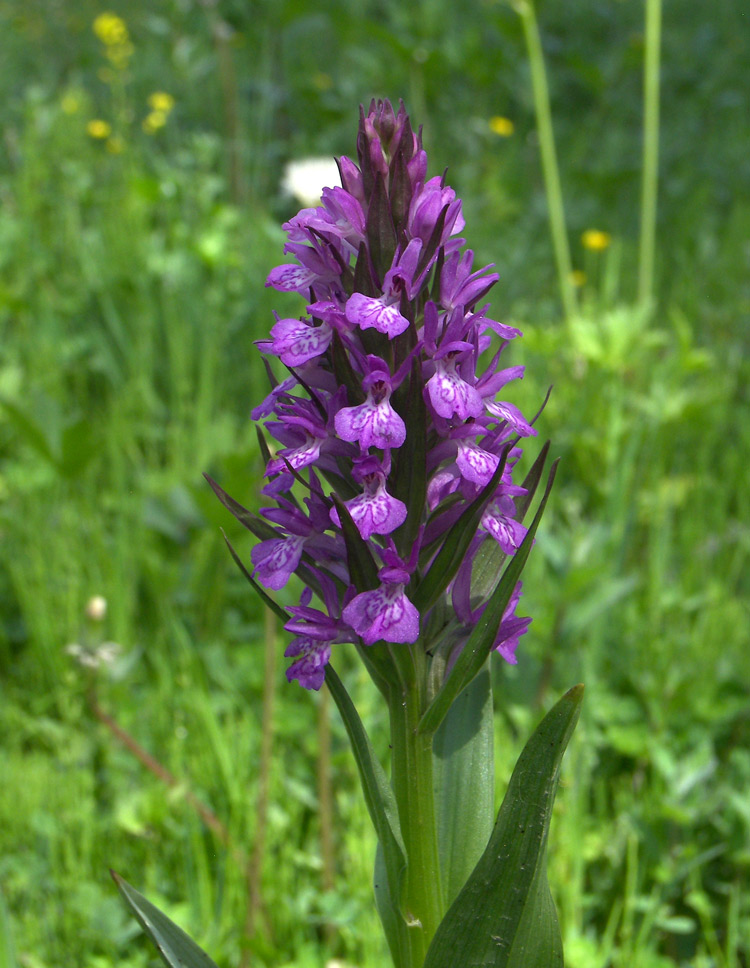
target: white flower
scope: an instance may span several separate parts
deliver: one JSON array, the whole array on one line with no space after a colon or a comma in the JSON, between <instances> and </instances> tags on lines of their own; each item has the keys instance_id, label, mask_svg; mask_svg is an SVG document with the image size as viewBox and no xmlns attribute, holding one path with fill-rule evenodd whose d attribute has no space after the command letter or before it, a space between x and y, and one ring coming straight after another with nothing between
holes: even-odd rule
<instances>
[{"instance_id":1,"label":"white flower","mask_svg":"<svg viewBox=\"0 0 750 968\"><path fill-rule=\"evenodd\" d=\"M292 196L301 204L306 207L313 207L319 205L323 188L341 186L338 168L332 157L314 157L296 161L291 161L286 164L281 185L283 191Z\"/></svg>"}]
</instances>

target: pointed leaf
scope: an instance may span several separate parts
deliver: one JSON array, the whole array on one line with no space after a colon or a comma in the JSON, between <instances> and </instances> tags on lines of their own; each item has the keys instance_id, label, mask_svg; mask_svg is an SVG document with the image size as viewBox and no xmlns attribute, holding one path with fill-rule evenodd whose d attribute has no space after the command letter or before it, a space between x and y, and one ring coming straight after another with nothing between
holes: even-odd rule
<instances>
[{"instance_id":1,"label":"pointed leaf","mask_svg":"<svg viewBox=\"0 0 750 968\"><path fill-rule=\"evenodd\" d=\"M330 345L332 366L337 385L345 387L347 392L347 401L350 406L360 405L365 399L365 395L362 389L361 378L358 378L351 364L350 357L338 332L334 330L332 336L332 340Z\"/></svg>"},{"instance_id":2,"label":"pointed leaf","mask_svg":"<svg viewBox=\"0 0 750 968\"><path fill-rule=\"evenodd\" d=\"M422 273L433 257L441 239L448 210L450 206L447 203L440 212L426 246L423 247L414 276L416 278Z\"/></svg>"},{"instance_id":3,"label":"pointed leaf","mask_svg":"<svg viewBox=\"0 0 750 968\"><path fill-rule=\"evenodd\" d=\"M154 943L164 963L170 968L217 968L215 963L188 935L114 871L110 872L121 894L148 936Z\"/></svg>"},{"instance_id":4,"label":"pointed leaf","mask_svg":"<svg viewBox=\"0 0 750 968\"><path fill-rule=\"evenodd\" d=\"M397 235L405 229L413 192L410 178L403 151L397 151L393 166L393 174L390 192L390 203L392 218Z\"/></svg>"},{"instance_id":5,"label":"pointed leaf","mask_svg":"<svg viewBox=\"0 0 750 968\"><path fill-rule=\"evenodd\" d=\"M535 534L545 508L554 481L557 465L557 460L552 465L544 494L531 525L522 543L509 563L443 685L428 707L419 724L419 732L435 732L456 697L481 669L491 650L505 610L531 550Z\"/></svg>"},{"instance_id":6,"label":"pointed leaf","mask_svg":"<svg viewBox=\"0 0 750 968\"><path fill-rule=\"evenodd\" d=\"M374 190L371 197L366 217L366 232L372 264L381 281L391 266L396 249L396 234L391 213L388 195L383 175L379 173L375 179Z\"/></svg>"},{"instance_id":7,"label":"pointed leaf","mask_svg":"<svg viewBox=\"0 0 750 968\"><path fill-rule=\"evenodd\" d=\"M256 424L255 427L260 450L264 463L266 467L272 458L267 441L260 424Z\"/></svg>"},{"instance_id":8,"label":"pointed leaf","mask_svg":"<svg viewBox=\"0 0 750 968\"><path fill-rule=\"evenodd\" d=\"M522 484L527 493L514 499L517 520L522 521L533 499L543 472L550 446L550 442L548 439L543 446Z\"/></svg>"},{"instance_id":9,"label":"pointed leaf","mask_svg":"<svg viewBox=\"0 0 750 968\"><path fill-rule=\"evenodd\" d=\"M357 765L367 808L383 852L383 859L388 885L389 896L397 911L400 903L401 886L406 868L406 853L402 837L395 796L383 769L373 750L371 743L349 694L330 663L326 668L325 680L336 703L348 734Z\"/></svg>"},{"instance_id":10,"label":"pointed leaf","mask_svg":"<svg viewBox=\"0 0 750 968\"><path fill-rule=\"evenodd\" d=\"M361 536L357 527L352 519L348 509L336 493L330 494L337 510L346 546L350 581L359 592L377 588L379 584L377 573L378 569L367 544Z\"/></svg>"},{"instance_id":11,"label":"pointed leaf","mask_svg":"<svg viewBox=\"0 0 750 968\"><path fill-rule=\"evenodd\" d=\"M225 492L208 474L204 473L205 478L220 501L241 524L262 540L278 537L278 534L273 527L265 522L255 513L245 508Z\"/></svg>"},{"instance_id":12,"label":"pointed leaf","mask_svg":"<svg viewBox=\"0 0 750 968\"><path fill-rule=\"evenodd\" d=\"M426 956L424 968L563 968L562 945L559 928L546 877L546 843L562 758L579 716L584 687L580 685L570 690L550 711L529 740L516 765L491 838L482 857L438 928Z\"/></svg>"},{"instance_id":13,"label":"pointed leaf","mask_svg":"<svg viewBox=\"0 0 750 968\"><path fill-rule=\"evenodd\" d=\"M248 571L239 557L222 528L222 534L232 556L242 573L262 600L280 619L284 623L288 622L291 617L278 603L273 600L252 576Z\"/></svg>"},{"instance_id":14,"label":"pointed leaf","mask_svg":"<svg viewBox=\"0 0 750 968\"><path fill-rule=\"evenodd\" d=\"M497 467L489 482L455 522L444 538L443 543L430 568L417 588L412 599L415 606L422 614L432 606L444 591L457 572L474 537L485 509L494 495L502 476L507 458L508 450L504 449Z\"/></svg>"},{"instance_id":15,"label":"pointed leaf","mask_svg":"<svg viewBox=\"0 0 750 968\"><path fill-rule=\"evenodd\" d=\"M394 464L389 479L392 495L406 504L408 510L406 521L394 532L394 539L400 554L405 557L409 554L418 534L426 492L426 409L423 396L423 382L419 365L415 359L412 366L407 392L403 398L398 394L395 403L406 423L408 446L399 448L394 455Z\"/></svg>"},{"instance_id":16,"label":"pointed leaf","mask_svg":"<svg viewBox=\"0 0 750 968\"><path fill-rule=\"evenodd\" d=\"M435 791L442 882L446 903L450 904L464 885L487 845L494 823L493 712L490 670L486 667L457 698L434 737L433 745L434 761L433 772Z\"/></svg>"},{"instance_id":17,"label":"pointed leaf","mask_svg":"<svg viewBox=\"0 0 750 968\"><path fill-rule=\"evenodd\" d=\"M369 254L365 242L362 240L359 247L357 260L355 265L353 289L354 292L359 292L371 297L376 297L380 295L379 287L376 284L372 276L372 271Z\"/></svg>"},{"instance_id":18,"label":"pointed leaf","mask_svg":"<svg viewBox=\"0 0 750 968\"><path fill-rule=\"evenodd\" d=\"M471 587L471 608L476 608L491 595L507 555L496 541L488 536L476 552L472 566ZM550 444L547 440L523 482L523 487L527 490L526 494L514 499L516 511L514 518L520 522L523 520L536 492L549 449Z\"/></svg>"}]
</instances>

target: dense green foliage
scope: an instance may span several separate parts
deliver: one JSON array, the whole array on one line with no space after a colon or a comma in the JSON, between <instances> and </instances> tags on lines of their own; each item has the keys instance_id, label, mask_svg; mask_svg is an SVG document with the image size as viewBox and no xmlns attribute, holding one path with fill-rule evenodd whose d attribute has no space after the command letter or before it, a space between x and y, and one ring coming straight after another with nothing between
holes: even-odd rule
<instances>
[{"instance_id":1,"label":"dense green foliage","mask_svg":"<svg viewBox=\"0 0 750 968\"><path fill-rule=\"evenodd\" d=\"M533 414L551 382L555 389L539 424L563 463L525 575L524 612L535 616L515 667L498 666L498 776L505 779L543 709L576 680L586 681L585 708L564 769L550 840L550 873L570 968L747 968L750 963L750 662L748 336L750 321L750 121L747 16L733 0L675 0L664 8L656 307L636 306L643 4L550 0L538 3L574 266L585 273L578 313L564 319L558 302L525 48L518 15L500 2L444 0L312 3L308 0L169 0L118 4L133 48L114 53L91 28L104 9L87 0L0 0L0 97L4 146L0 174L0 967L69 965L144 967L155 957L118 899L106 869L113 867L186 928L219 963L312 968L335 956L365 968L385 961L370 886L374 844L342 725L320 699L283 680L283 644L225 549L220 526L246 561L252 541L218 503L200 475L206 470L235 497L257 507L262 462L248 412L265 394L265 375L253 343L295 302L263 288L268 270L283 259L281 223L297 206L279 187L287 160L353 152L357 105L373 96L403 97L424 135L434 174L449 165L479 262L496 262L502 280L491 295L496 318L517 323L526 335L510 352L528 371L513 400ZM337 664L385 761L376 700L353 656ZM91 674L64 651L70 642L93 647L105 640L119 643L122 657L110 668ZM171 787L148 770L104 724L107 713L178 780ZM247 856L261 837L262 903L249 912ZM600 252L582 247L581 234L592 227L611 233L612 243ZM195 807L195 796L210 804L224 828L211 830ZM158 91L175 100L155 121L148 98ZM108 599L102 622L84 615L93 594ZM263 649L276 636L277 664Z\"/></svg>"}]
</instances>

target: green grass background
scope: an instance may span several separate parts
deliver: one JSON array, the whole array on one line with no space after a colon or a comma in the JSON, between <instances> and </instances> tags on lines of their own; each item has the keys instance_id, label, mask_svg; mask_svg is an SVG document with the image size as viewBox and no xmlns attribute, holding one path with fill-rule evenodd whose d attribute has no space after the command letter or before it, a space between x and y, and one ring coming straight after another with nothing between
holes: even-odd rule
<instances>
[{"instance_id":1,"label":"green grass background","mask_svg":"<svg viewBox=\"0 0 750 968\"><path fill-rule=\"evenodd\" d=\"M85 0L0 1L0 968L148 966L157 958L126 913L106 872L112 866L189 930L220 964L312 968L335 958L366 968L386 962L369 888L374 845L341 724L319 698L284 683L283 646L226 552L220 526L246 559L253 542L220 507L200 476L206 470L238 499L257 507L262 465L248 412L266 392L255 340L297 303L264 288L266 274L283 259L281 223L296 207L280 190L280 170L288 160L354 152L358 104L375 96L402 97L424 136L433 174L449 167L449 181L464 199L467 238L479 261L496 263L502 279L491 295L496 318L515 322L526 336L508 352L528 370L513 399L531 413L554 383L540 426L564 460L525 578L524 611L535 618L515 668L496 668L498 798L516 756L545 707L576 680L587 683L585 710L567 759L552 830L550 870L570 968L747 968L750 964L750 528L748 364L750 313L750 15L737 0L673 0L664 7L655 306L636 302L642 119L643 4L630 0L545 0L538 5L573 263L586 276L577 313L565 317L559 303L526 52L518 13L494 0L397 2L281 0L135 0L108 8L125 18L133 47L124 70L113 68L91 23L105 8ZM123 657L95 686L98 705L176 777L171 788L146 769L92 713L90 678L65 653L66 644L117 641ZM383 714L352 656L338 662L385 759ZM141 127L155 90L176 99L165 126L151 135ZM258 842L261 897L249 922L245 857ZM610 232L613 244L600 254L583 249L580 234L591 227ZM227 831L223 841L202 822L189 795L208 803ZM91 119L107 120L121 152L86 133ZM104 622L87 620L84 605L96 593L109 601ZM512 136L494 135L489 118L512 119Z\"/></svg>"}]
</instances>

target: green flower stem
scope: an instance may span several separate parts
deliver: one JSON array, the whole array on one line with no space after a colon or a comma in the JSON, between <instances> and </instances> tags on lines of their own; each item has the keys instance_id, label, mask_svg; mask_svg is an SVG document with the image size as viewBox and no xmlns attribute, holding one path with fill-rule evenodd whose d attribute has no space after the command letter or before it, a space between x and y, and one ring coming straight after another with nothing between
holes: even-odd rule
<instances>
[{"instance_id":1,"label":"green flower stem","mask_svg":"<svg viewBox=\"0 0 750 968\"><path fill-rule=\"evenodd\" d=\"M392 690L389 706L392 750L392 783L398 807L402 834L408 858L408 865L402 898L402 907L408 926L410 968L421 968L430 942L444 914L444 904L440 873L433 775L432 734L420 734L417 728L422 714L424 701L423 690L424 676L419 674L424 658L422 646L418 642L410 651L409 662L398 661L402 685Z\"/></svg>"},{"instance_id":2,"label":"green flower stem","mask_svg":"<svg viewBox=\"0 0 750 968\"><path fill-rule=\"evenodd\" d=\"M656 227L658 175L659 129L659 93L661 10L661 0L646 0L644 78L644 115L639 264L638 297L642 306L650 307L653 297L653 283Z\"/></svg>"},{"instance_id":3,"label":"green flower stem","mask_svg":"<svg viewBox=\"0 0 750 968\"><path fill-rule=\"evenodd\" d=\"M566 316L569 320L576 313L577 301L572 275L572 266L568 242L562 192L556 155L548 88L544 59L533 0L515 0L512 5L521 18L530 66L533 95L543 174L548 205L550 229L557 268L561 298Z\"/></svg>"}]
</instances>

